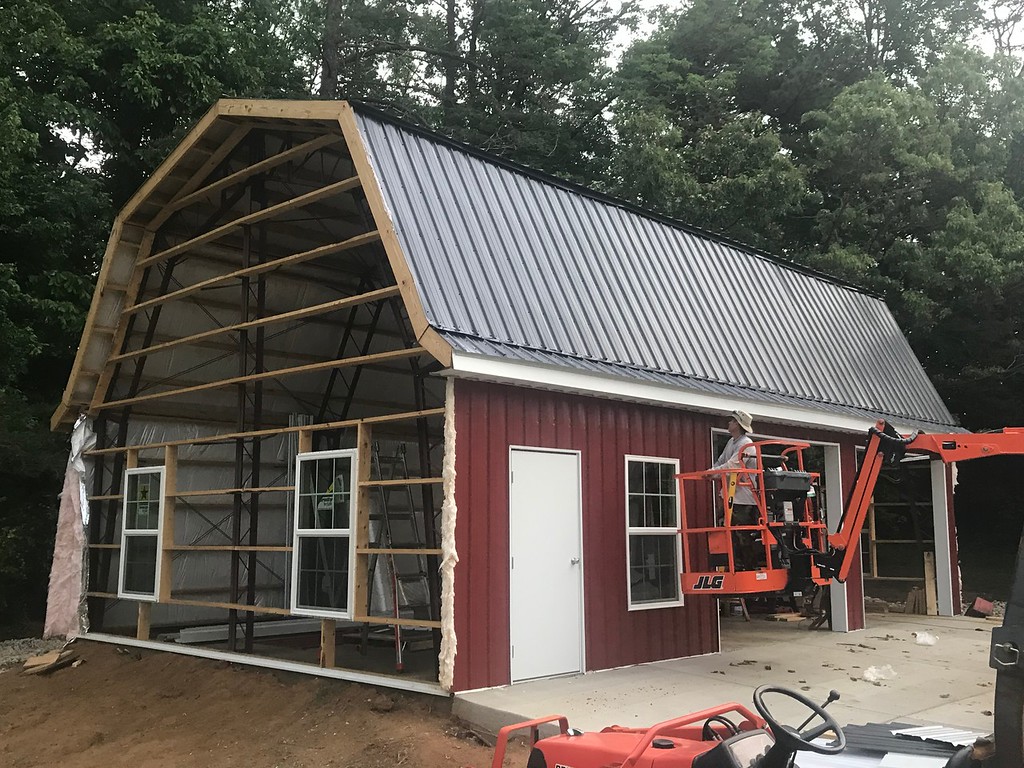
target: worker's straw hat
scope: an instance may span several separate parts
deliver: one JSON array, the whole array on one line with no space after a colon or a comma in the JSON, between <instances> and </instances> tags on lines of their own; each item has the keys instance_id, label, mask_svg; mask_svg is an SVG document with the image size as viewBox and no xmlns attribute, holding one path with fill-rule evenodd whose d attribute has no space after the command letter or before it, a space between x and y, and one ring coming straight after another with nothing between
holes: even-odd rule
<instances>
[{"instance_id":1,"label":"worker's straw hat","mask_svg":"<svg viewBox=\"0 0 1024 768\"><path fill-rule=\"evenodd\" d=\"M744 411L740 410L732 410L732 416L746 433L752 432L752 420L750 415Z\"/></svg>"}]
</instances>

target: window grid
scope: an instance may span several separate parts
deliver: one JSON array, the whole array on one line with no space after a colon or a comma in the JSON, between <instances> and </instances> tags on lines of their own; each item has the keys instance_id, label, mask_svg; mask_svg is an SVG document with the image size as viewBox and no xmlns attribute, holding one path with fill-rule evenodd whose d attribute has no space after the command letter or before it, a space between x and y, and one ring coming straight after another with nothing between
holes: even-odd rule
<instances>
[{"instance_id":1,"label":"window grid","mask_svg":"<svg viewBox=\"0 0 1024 768\"><path fill-rule=\"evenodd\" d=\"M646 457L626 456L627 575L629 609L677 606L682 604L679 582L681 555L679 531L679 506L675 476L679 471L678 460Z\"/></svg>"},{"instance_id":2,"label":"window grid","mask_svg":"<svg viewBox=\"0 0 1024 768\"><path fill-rule=\"evenodd\" d=\"M352 586L353 544L351 525L354 514L355 449L300 454L296 459L295 518L291 609L294 614L324 617L349 618Z\"/></svg>"},{"instance_id":3,"label":"window grid","mask_svg":"<svg viewBox=\"0 0 1024 768\"><path fill-rule=\"evenodd\" d=\"M118 595L126 598L148 601L156 601L159 581L163 500L164 466L133 468L126 470L122 511L122 528L118 583Z\"/></svg>"}]
</instances>

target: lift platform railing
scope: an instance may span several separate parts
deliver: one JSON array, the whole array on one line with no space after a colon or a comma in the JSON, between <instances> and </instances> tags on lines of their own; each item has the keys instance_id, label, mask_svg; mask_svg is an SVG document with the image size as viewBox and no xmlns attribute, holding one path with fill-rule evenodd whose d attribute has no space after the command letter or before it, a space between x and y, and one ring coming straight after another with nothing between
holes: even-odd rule
<instances>
[{"instance_id":1,"label":"lift platform railing","mask_svg":"<svg viewBox=\"0 0 1024 768\"><path fill-rule=\"evenodd\" d=\"M807 443L779 440L765 440L752 443L741 450L746 466L712 469L676 475L679 485L683 563L681 586L684 594L739 595L801 589L827 582L807 554L825 548L828 534L819 503L819 474L805 470L803 451L811 446ZM751 490L758 517L753 523L736 521L733 514L737 492L744 488ZM721 504L712 504L709 515L707 500L709 482L712 487L712 494Z\"/></svg>"}]
</instances>

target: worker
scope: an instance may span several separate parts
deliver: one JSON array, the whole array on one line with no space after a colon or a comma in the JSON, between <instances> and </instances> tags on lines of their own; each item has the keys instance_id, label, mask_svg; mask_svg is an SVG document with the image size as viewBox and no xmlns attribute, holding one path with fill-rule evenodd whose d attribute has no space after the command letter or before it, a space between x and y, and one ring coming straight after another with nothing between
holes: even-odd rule
<instances>
[{"instance_id":1,"label":"worker","mask_svg":"<svg viewBox=\"0 0 1024 768\"><path fill-rule=\"evenodd\" d=\"M741 410L733 410L726 427L731 437L711 469L756 469L756 456L749 434L752 430L752 420L749 414ZM732 500L731 525L756 525L760 519L755 494L755 475L739 472ZM736 568L747 569L754 567L764 559L757 532L740 531L733 534Z\"/></svg>"}]
</instances>

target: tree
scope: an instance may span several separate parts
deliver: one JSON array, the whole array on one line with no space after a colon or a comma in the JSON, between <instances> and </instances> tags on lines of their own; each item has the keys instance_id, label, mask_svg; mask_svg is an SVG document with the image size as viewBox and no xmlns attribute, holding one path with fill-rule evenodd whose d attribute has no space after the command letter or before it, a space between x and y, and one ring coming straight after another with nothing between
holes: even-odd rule
<instances>
[{"instance_id":1,"label":"tree","mask_svg":"<svg viewBox=\"0 0 1024 768\"><path fill-rule=\"evenodd\" d=\"M0 506L0 611L6 618L40 610L39 584L43 595L64 458L63 437L48 433L48 418L60 396L71 365L114 212L124 202L189 125L219 96L276 96L301 94L301 77L280 35L281 12L268 0L170 0L156 4L140 0L90 4L63 0L2 0L0 34L0 482L5 500Z\"/></svg>"},{"instance_id":2,"label":"tree","mask_svg":"<svg viewBox=\"0 0 1024 768\"><path fill-rule=\"evenodd\" d=\"M313 81L336 68L337 88L321 90L321 95L355 99L378 106L483 149L556 174L591 183L602 177L610 140L604 113L609 104L607 50L612 38L622 25L631 23L635 13L632 2L613 10L606 2L590 0L446 0L442 3L353 0L347 3L302 1L298 4L302 45Z\"/></svg>"},{"instance_id":3,"label":"tree","mask_svg":"<svg viewBox=\"0 0 1024 768\"><path fill-rule=\"evenodd\" d=\"M699 1L681 15L669 18L650 39L634 44L626 53L616 74L613 124L618 141L613 154L611 188L617 194L690 223L784 254L788 249L789 217L805 208L808 189L803 175L785 149L779 120L760 109L753 94L767 89L779 62L773 36L760 26L762 3Z\"/></svg>"}]
</instances>

